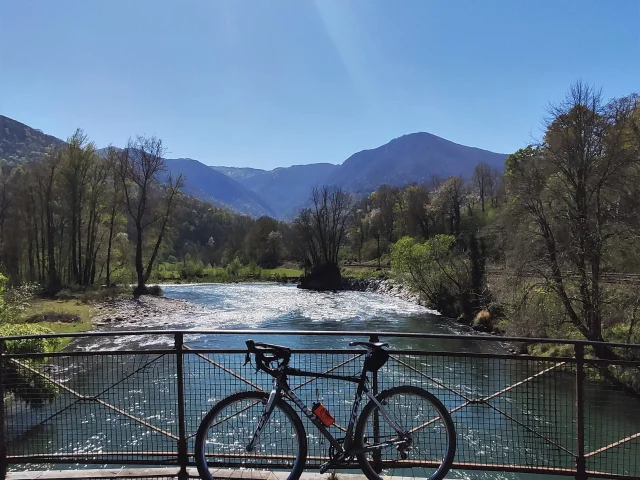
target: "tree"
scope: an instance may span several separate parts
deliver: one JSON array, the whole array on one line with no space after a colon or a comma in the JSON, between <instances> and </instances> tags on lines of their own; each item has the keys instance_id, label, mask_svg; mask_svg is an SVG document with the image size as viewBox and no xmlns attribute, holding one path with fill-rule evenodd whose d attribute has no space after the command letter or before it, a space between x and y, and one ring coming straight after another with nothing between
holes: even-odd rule
<instances>
[{"instance_id":1,"label":"tree","mask_svg":"<svg viewBox=\"0 0 640 480\"><path fill-rule=\"evenodd\" d=\"M330 188L325 186L320 188L313 188L310 199L313 206L303 209L293 223L307 271L307 275L301 284L303 288L321 289L339 289L341 277L338 262L339 253L345 234L352 207L352 196L340 188Z\"/></svg>"},{"instance_id":2,"label":"tree","mask_svg":"<svg viewBox=\"0 0 640 480\"><path fill-rule=\"evenodd\" d=\"M155 137L145 137L139 136L134 140L129 140L126 148L118 153L118 172L122 183L126 210L134 223L136 235L135 267L137 278L137 286L134 291L135 296L147 293L146 283L151 275L152 268L162 241L171 212L174 198L184 184L182 174L175 180L169 175L166 187L161 185L161 177L167 170L166 163L163 157L166 151L161 140ZM143 261L143 235L148 231L150 227L158 227L157 235L145 269Z\"/></svg>"},{"instance_id":3,"label":"tree","mask_svg":"<svg viewBox=\"0 0 640 480\"><path fill-rule=\"evenodd\" d=\"M634 226L638 198L628 194L637 186L640 163L638 144L633 141L634 123L638 110L638 98L634 96L605 103L600 92L578 81L572 86L563 102L551 107L543 144L516 152L507 159L505 175L510 202L510 212L517 248L514 263L522 270L532 270L542 281L544 288L554 294L562 306L566 319L588 340L603 341L603 311L606 301L602 280L602 263L607 247L612 240L628 234ZM605 346L597 346L593 348L599 358L616 358L615 352Z\"/></svg>"},{"instance_id":4,"label":"tree","mask_svg":"<svg viewBox=\"0 0 640 480\"><path fill-rule=\"evenodd\" d=\"M37 191L39 202L40 217L41 223L41 243L43 264L45 257L47 261L45 266L47 287L45 289L49 294L53 295L59 292L61 288L61 281L56 261L55 249L56 245L56 230L54 209L56 208L56 204L54 200L54 189L59 176L60 168L62 161L62 153L61 149L55 149L47 154L43 160L34 166Z\"/></svg>"},{"instance_id":5,"label":"tree","mask_svg":"<svg viewBox=\"0 0 640 480\"><path fill-rule=\"evenodd\" d=\"M428 238L430 233L429 226L430 219L428 213L427 206L430 202L430 196L427 188L421 185L409 185L404 189L403 193L407 207L406 210L406 217L407 233L412 236L420 236L425 239Z\"/></svg>"},{"instance_id":6,"label":"tree","mask_svg":"<svg viewBox=\"0 0 640 480\"><path fill-rule=\"evenodd\" d=\"M123 194L122 183L118 173L119 161L118 152L114 147L109 147L106 160L109 172L108 180L110 183L111 189L108 201L109 205L107 250L106 259L106 282L107 286L111 286L111 265L113 241L115 232L116 223L123 201Z\"/></svg>"},{"instance_id":7,"label":"tree","mask_svg":"<svg viewBox=\"0 0 640 480\"><path fill-rule=\"evenodd\" d=\"M464 181L458 176L448 178L436 191L431 206L437 213L449 223L449 233L454 235L455 237L459 237L461 233L461 214L464 203L465 195Z\"/></svg>"},{"instance_id":8,"label":"tree","mask_svg":"<svg viewBox=\"0 0 640 480\"><path fill-rule=\"evenodd\" d=\"M63 157L60 175L62 186L62 193L65 198L65 204L71 224L71 275L74 282L85 286L84 264L91 260L83 256L82 241L82 228L86 194L91 191L88 187L88 174L96 162L94 144L88 141L88 138L81 129L77 129L72 136L68 138L66 146L61 149Z\"/></svg>"},{"instance_id":9,"label":"tree","mask_svg":"<svg viewBox=\"0 0 640 480\"><path fill-rule=\"evenodd\" d=\"M493 190L493 179L491 167L486 162L480 162L475 168L472 177L472 181L475 192L477 193L480 200L482 213L485 213L485 199Z\"/></svg>"}]
</instances>

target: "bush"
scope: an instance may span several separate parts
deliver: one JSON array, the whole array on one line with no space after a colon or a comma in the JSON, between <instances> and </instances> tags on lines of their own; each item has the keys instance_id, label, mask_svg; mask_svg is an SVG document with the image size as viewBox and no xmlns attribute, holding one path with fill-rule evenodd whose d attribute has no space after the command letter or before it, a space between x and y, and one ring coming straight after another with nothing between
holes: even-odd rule
<instances>
[{"instance_id":1,"label":"bush","mask_svg":"<svg viewBox=\"0 0 640 480\"><path fill-rule=\"evenodd\" d=\"M476 330L484 332L493 332L493 323L492 318L490 313L488 309L483 309L477 313L472 323L472 327Z\"/></svg>"},{"instance_id":2,"label":"bush","mask_svg":"<svg viewBox=\"0 0 640 480\"><path fill-rule=\"evenodd\" d=\"M227 274L234 277L238 276L239 273L242 266L242 265L238 257L237 256L227 265L226 270Z\"/></svg>"},{"instance_id":3,"label":"bush","mask_svg":"<svg viewBox=\"0 0 640 480\"><path fill-rule=\"evenodd\" d=\"M82 322L82 320L79 315L75 314L68 313L54 312L46 312L43 313L32 315L25 319L24 322L28 324L44 322L76 323Z\"/></svg>"},{"instance_id":4,"label":"bush","mask_svg":"<svg viewBox=\"0 0 640 480\"><path fill-rule=\"evenodd\" d=\"M30 370L36 367L46 359L43 357L28 359L23 359L18 363L10 360L5 363L5 369L3 377L5 391L12 393L29 405L36 408L40 407L54 399L58 391L56 386L39 375ZM6 340L6 352L10 354L39 353L49 353L55 351L61 343L59 338L35 338L11 340ZM40 335L54 333L49 329L40 326L21 324L6 324L0 326L0 336Z\"/></svg>"},{"instance_id":5,"label":"bush","mask_svg":"<svg viewBox=\"0 0 640 480\"><path fill-rule=\"evenodd\" d=\"M159 296L159 297L163 296L163 292L162 288L158 285L153 285L149 287L148 288L148 294L154 296Z\"/></svg>"},{"instance_id":6,"label":"bush","mask_svg":"<svg viewBox=\"0 0 640 480\"><path fill-rule=\"evenodd\" d=\"M477 268L468 257L455 249L455 237L447 235L438 235L421 244L409 237L403 237L391 247L391 262L394 272L406 278L413 290L420 292L430 306L446 316L460 318L469 323L485 302L486 291L478 291L482 283L483 269Z\"/></svg>"}]
</instances>

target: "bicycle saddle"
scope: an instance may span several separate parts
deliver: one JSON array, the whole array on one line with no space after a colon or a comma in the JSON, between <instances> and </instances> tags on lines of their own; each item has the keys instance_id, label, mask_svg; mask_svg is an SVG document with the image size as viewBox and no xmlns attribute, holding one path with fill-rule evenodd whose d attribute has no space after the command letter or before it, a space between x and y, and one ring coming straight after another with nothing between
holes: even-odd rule
<instances>
[{"instance_id":1,"label":"bicycle saddle","mask_svg":"<svg viewBox=\"0 0 640 480\"><path fill-rule=\"evenodd\" d=\"M388 343L384 342L374 342L354 341L356 342L351 342L350 341L349 346L361 346L369 350L372 350L378 348L384 347L388 347L389 345Z\"/></svg>"}]
</instances>

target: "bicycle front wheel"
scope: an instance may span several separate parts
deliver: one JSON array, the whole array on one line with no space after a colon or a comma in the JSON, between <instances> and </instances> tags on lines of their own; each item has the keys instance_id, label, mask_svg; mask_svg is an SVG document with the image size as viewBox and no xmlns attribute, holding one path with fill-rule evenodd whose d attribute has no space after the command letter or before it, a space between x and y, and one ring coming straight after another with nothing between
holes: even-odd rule
<instances>
[{"instance_id":1,"label":"bicycle front wheel","mask_svg":"<svg viewBox=\"0 0 640 480\"><path fill-rule=\"evenodd\" d=\"M196 436L195 454L199 473L202 479L209 480L222 476L239 475L238 470L247 470L247 476L264 479L272 478L276 479L296 480L300 477L306 460L307 450L307 440L303 425L299 417L283 399L277 399L272 412L260 435L259 440L251 452L247 452L246 448L253 437L268 399L268 394L260 392L242 392L230 396L217 403L202 420Z\"/></svg>"},{"instance_id":2,"label":"bicycle front wheel","mask_svg":"<svg viewBox=\"0 0 640 480\"><path fill-rule=\"evenodd\" d=\"M400 386L381 392L376 398L384 410L371 400L363 410L358 420L355 433L355 450L365 451L357 456L360 466L369 480L379 480L384 477L393 476L439 480L443 479L452 464L455 453L456 443L455 429L449 413L442 403L432 394L421 388L410 386ZM393 422L409 435L403 438L392 426Z\"/></svg>"}]
</instances>

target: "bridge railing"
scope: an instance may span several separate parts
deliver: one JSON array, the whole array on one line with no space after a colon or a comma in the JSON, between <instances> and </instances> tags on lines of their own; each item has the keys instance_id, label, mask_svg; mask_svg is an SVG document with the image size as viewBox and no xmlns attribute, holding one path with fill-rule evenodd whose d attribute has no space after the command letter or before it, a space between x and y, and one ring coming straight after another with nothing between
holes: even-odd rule
<instances>
[{"instance_id":1,"label":"bridge railing","mask_svg":"<svg viewBox=\"0 0 640 480\"><path fill-rule=\"evenodd\" d=\"M350 332L231 330L225 331L168 331L102 332L73 335L75 341L62 352L44 354L9 353L15 337L0 339L2 438L4 466L12 470L39 470L115 466L178 466L185 477L187 468L194 465L194 438L201 419L216 402L239 390L270 390L271 379L245 362L244 339L251 339L296 346L291 365L306 370L344 374L360 372L363 351L347 347L347 340L376 338L391 343L391 358L371 382L377 392L398 385L419 385L435 394L451 412L458 436L454 469L567 475L579 478L640 478L640 399L632 391L640 389L640 345L607 344L616 359L600 360L592 355L598 343L480 336L437 335L385 332ZM338 425L346 425L355 391L353 384L336 380L293 377L290 384L309 406L318 399L330 410ZM327 459L329 444L309 438L308 469L318 465ZM516 354L524 342L538 345L537 352L555 351L555 357ZM5 390L16 383L22 385L20 395ZM315 427L306 424L308 434ZM226 468L235 464L227 459Z\"/></svg>"}]
</instances>

